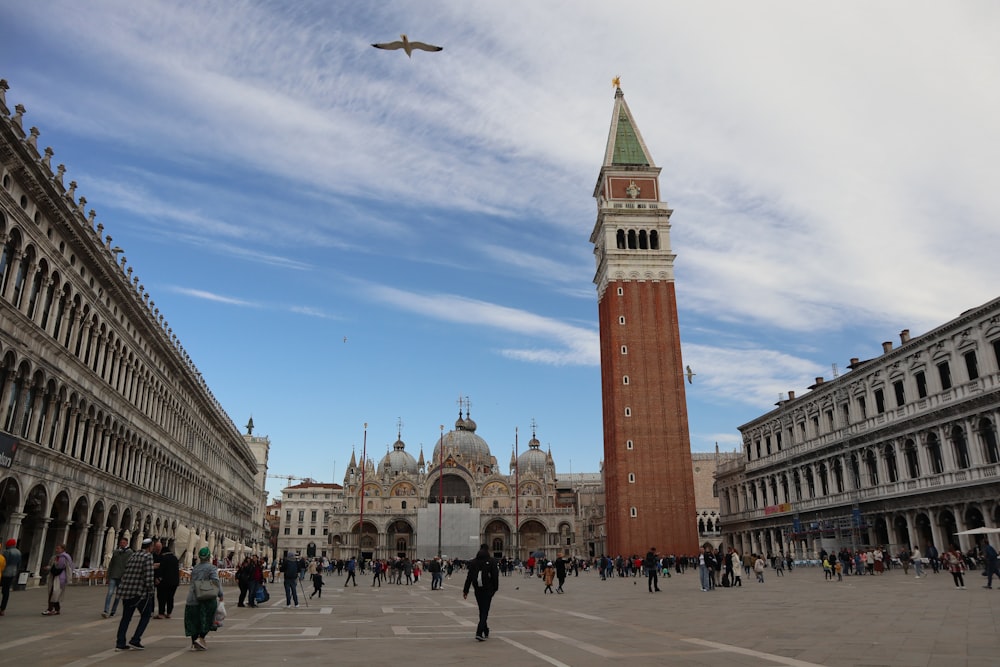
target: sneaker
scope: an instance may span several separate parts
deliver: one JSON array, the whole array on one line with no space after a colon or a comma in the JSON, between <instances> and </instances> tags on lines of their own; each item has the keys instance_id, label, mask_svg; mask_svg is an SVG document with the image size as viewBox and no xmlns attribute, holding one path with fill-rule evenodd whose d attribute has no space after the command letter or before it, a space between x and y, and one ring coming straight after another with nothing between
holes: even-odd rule
<instances>
[{"instance_id":1,"label":"sneaker","mask_svg":"<svg viewBox=\"0 0 1000 667\"><path fill-rule=\"evenodd\" d=\"M482 635L477 634L475 637L476 640L481 642L486 641L486 637Z\"/></svg>"},{"instance_id":2,"label":"sneaker","mask_svg":"<svg viewBox=\"0 0 1000 667\"><path fill-rule=\"evenodd\" d=\"M143 650L146 648L138 641L131 641L133 642L129 642L129 647L130 645L131 649L138 650Z\"/></svg>"},{"instance_id":3,"label":"sneaker","mask_svg":"<svg viewBox=\"0 0 1000 667\"><path fill-rule=\"evenodd\" d=\"M192 643L190 649L190 651L196 651L201 650L196 644Z\"/></svg>"},{"instance_id":4,"label":"sneaker","mask_svg":"<svg viewBox=\"0 0 1000 667\"><path fill-rule=\"evenodd\" d=\"M101 616L106 619L107 618L109 617L109 613L105 611L106 612L102 612Z\"/></svg>"},{"instance_id":5,"label":"sneaker","mask_svg":"<svg viewBox=\"0 0 1000 667\"><path fill-rule=\"evenodd\" d=\"M194 640L195 647L196 645L199 650L206 650L207 648L204 638L199 637Z\"/></svg>"},{"instance_id":6,"label":"sneaker","mask_svg":"<svg viewBox=\"0 0 1000 667\"><path fill-rule=\"evenodd\" d=\"M127 645L125 646L116 646L115 649L116 652L128 651L132 648L131 647Z\"/></svg>"}]
</instances>

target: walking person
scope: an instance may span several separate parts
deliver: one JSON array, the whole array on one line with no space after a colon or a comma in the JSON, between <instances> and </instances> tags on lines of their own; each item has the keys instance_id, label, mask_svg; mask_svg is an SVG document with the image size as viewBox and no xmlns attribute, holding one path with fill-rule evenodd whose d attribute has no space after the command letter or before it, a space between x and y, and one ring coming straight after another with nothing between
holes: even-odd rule
<instances>
[{"instance_id":1,"label":"walking person","mask_svg":"<svg viewBox=\"0 0 1000 667\"><path fill-rule=\"evenodd\" d=\"M708 543L704 543L702 551L699 553L698 560L699 577L702 591L706 592L710 590L709 568L710 566L710 551L711 547Z\"/></svg>"},{"instance_id":2,"label":"walking person","mask_svg":"<svg viewBox=\"0 0 1000 667\"><path fill-rule=\"evenodd\" d=\"M106 572L108 591L106 597L102 614L103 618L113 617L117 609L120 599L117 595L117 590L120 584L128 561L134 552L129 546L128 539L121 536L118 541L118 546L112 554Z\"/></svg>"},{"instance_id":3,"label":"walking person","mask_svg":"<svg viewBox=\"0 0 1000 667\"><path fill-rule=\"evenodd\" d=\"M761 555L757 555L754 561L753 568L756 574L757 582L760 583L764 583L764 573L766 565L762 556Z\"/></svg>"},{"instance_id":4,"label":"walking person","mask_svg":"<svg viewBox=\"0 0 1000 667\"><path fill-rule=\"evenodd\" d=\"M318 568L311 576L311 579L314 589L309 597L317 596L321 598L321 591L324 584L322 573L322 569Z\"/></svg>"},{"instance_id":5,"label":"walking person","mask_svg":"<svg viewBox=\"0 0 1000 667\"><path fill-rule=\"evenodd\" d=\"M985 570L987 577L987 584L983 587L987 589L992 589L992 580L995 575L1000 576L1000 569L998 569L998 552L987 540L984 547L985 561Z\"/></svg>"},{"instance_id":6,"label":"walking person","mask_svg":"<svg viewBox=\"0 0 1000 667\"><path fill-rule=\"evenodd\" d=\"M141 650L145 648L141 642L141 638L150 621L155 603L154 590L154 572L152 550L153 539L147 538L142 541L140 550L132 554L127 563L117 593L123 602L123 612L117 631L116 651ZM126 643L128 627L134 613L138 609L140 613L140 619L131 640Z\"/></svg>"},{"instance_id":7,"label":"walking person","mask_svg":"<svg viewBox=\"0 0 1000 667\"><path fill-rule=\"evenodd\" d=\"M556 594L552 588L552 584L555 578L555 569L553 564L550 560L546 565L543 571L542 576L545 586L542 594L551 593Z\"/></svg>"},{"instance_id":8,"label":"walking person","mask_svg":"<svg viewBox=\"0 0 1000 667\"><path fill-rule=\"evenodd\" d=\"M2 598L0 598L0 616L4 616L8 603L10 592L13 584L17 577L19 571L22 558L22 554L16 545L17 543L16 539L11 538L6 541L2 554L5 564L2 570L0 570L0 587L2 587Z\"/></svg>"},{"instance_id":9,"label":"walking person","mask_svg":"<svg viewBox=\"0 0 1000 667\"><path fill-rule=\"evenodd\" d=\"M651 547L645 556L643 563L643 567L646 571L648 588L649 593L659 592L658 581L659 560L656 555L656 551L655 547Z\"/></svg>"},{"instance_id":10,"label":"walking person","mask_svg":"<svg viewBox=\"0 0 1000 667\"><path fill-rule=\"evenodd\" d=\"M47 588L48 598L48 609L41 614L46 616L57 615L61 614L61 600L66 587L72 580L72 573L74 566L71 556L67 553L63 544L57 544L54 549L54 554L49 564Z\"/></svg>"},{"instance_id":11,"label":"walking person","mask_svg":"<svg viewBox=\"0 0 1000 667\"><path fill-rule=\"evenodd\" d=\"M915 572L915 578L921 578L923 573L923 560L918 545L913 545L911 553L911 557Z\"/></svg>"},{"instance_id":12,"label":"walking person","mask_svg":"<svg viewBox=\"0 0 1000 667\"><path fill-rule=\"evenodd\" d=\"M286 599L286 608L290 607L293 601L296 608L298 607L298 601L296 588L299 580L299 562L292 551L288 551L281 565L281 571L284 576L283 582Z\"/></svg>"},{"instance_id":13,"label":"walking person","mask_svg":"<svg viewBox=\"0 0 1000 667\"><path fill-rule=\"evenodd\" d=\"M566 568L566 562L561 551L557 556L554 562L556 578L558 583L556 590L557 593L562 594L563 592L563 585L565 581L567 573Z\"/></svg>"},{"instance_id":14,"label":"walking person","mask_svg":"<svg viewBox=\"0 0 1000 667\"><path fill-rule=\"evenodd\" d=\"M942 560L952 574L956 589L965 589L963 572L965 571L965 562L962 554L954 544L950 544L950 549L942 555Z\"/></svg>"},{"instance_id":15,"label":"walking person","mask_svg":"<svg viewBox=\"0 0 1000 667\"><path fill-rule=\"evenodd\" d=\"M433 560L429 562L427 568L431 575L431 590L437 590L441 588L443 579L441 559L440 556L435 556Z\"/></svg>"},{"instance_id":16,"label":"walking person","mask_svg":"<svg viewBox=\"0 0 1000 667\"><path fill-rule=\"evenodd\" d=\"M168 546L164 545L162 541L156 540L154 544L154 564L158 556L159 562L154 575L158 608L156 619L170 619L174 606L174 597L180 582L179 577L179 562Z\"/></svg>"},{"instance_id":17,"label":"walking person","mask_svg":"<svg viewBox=\"0 0 1000 667\"><path fill-rule=\"evenodd\" d=\"M190 586L185 603L184 622L185 636L192 638L191 651L202 651L208 649L205 640L208 632L215 630L215 617L218 605L225 598L217 568L211 562L211 550L207 547L202 547L198 553L199 563L192 569ZM218 589L218 596L199 599L199 588L206 590L211 589L211 583Z\"/></svg>"},{"instance_id":18,"label":"walking person","mask_svg":"<svg viewBox=\"0 0 1000 667\"><path fill-rule=\"evenodd\" d=\"M356 576L356 560L353 556L347 561L347 578L345 581L344 586L346 587L352 580L355 587L357 586Z\"/></svg>"},{"instance_id":19,"label":"walking person","mask_svg":"<svg viewBox=\"0 0 1000 667\"><path fill-rule=\"evenodd\" d=\"M738 553L734 548L731 555L732 556L733 574L734 578L732 583L732 587L742 587L742 578L741 574L742 570L742 562Z\"/></svg>"},{"instance_id":20,"label":"walking person","mask_svg":"<svg viewBox=\"0 0 1000 667\"><path fill-rule=\"evenodd\" d=\"M463 590L463 599L467 599L469 589L473 588L479 612L479 620L475 637L477 641L485 641L489 635L488 616L492 600L499 587L499 569L497 563L489 554L486 544L482 544L474 559L467 564L468 571Z\"/></svg>"}]
</instances>

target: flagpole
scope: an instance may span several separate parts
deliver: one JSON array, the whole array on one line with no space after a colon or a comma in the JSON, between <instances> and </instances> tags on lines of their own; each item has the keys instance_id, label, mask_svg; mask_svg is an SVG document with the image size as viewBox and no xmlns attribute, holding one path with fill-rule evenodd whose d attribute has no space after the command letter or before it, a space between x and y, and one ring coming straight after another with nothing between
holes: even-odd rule
<instances>
[{"instance_id":1,"label":"flagpole","mask_svg":"<svg viewBox=\"0 0 1000 667\"><path fill-rule=\"evenodd\" d=\"M364 423L363 449L362 458L362 464L360 501L359 539L358 537L359 558L358 567L363 560L362 549L363 526L364 512L365 484L366 456L367 423Z\"/></svg>"},{"instance_id":2,"label":"flagpole","mask_svg":"<svg viewBox=\"0 0 1000 667\"><path fill-rule=\"evenodd\" d=\"M515 516L516 549L515 560L520 560L520 541L519 518L519 497L520 493L519 484L518 445L518 428L515 426Z\"/></svg>"},{"instance_id":3,"label":"flagpole","mask_svg":"<svg viewBox=\"0 0 1000 667\"><path fill-rule=\"evenodd\" d=\"M442 536L443 514L443 433L444 425L440 425L439 452L439 466L438 470L439 476L438 502L439 510L438 545L437 556L442 558Z\"/></svg>"}]
</instances>

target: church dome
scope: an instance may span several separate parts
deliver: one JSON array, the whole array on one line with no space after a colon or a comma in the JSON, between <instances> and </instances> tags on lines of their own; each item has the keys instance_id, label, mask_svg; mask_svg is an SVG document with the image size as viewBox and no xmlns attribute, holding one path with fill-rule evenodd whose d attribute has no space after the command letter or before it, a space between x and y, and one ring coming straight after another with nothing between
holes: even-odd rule
<instances>
[{"instance_id":1,"label":"church dome","mask_svg":"<svg viewBox=\"0 0 1000 667\"><path fill-rule=\"evenodd\" d=\"M548 458L545 452L540 449L540 442L533 436L529 443L529 449L522 454L517 459L517 468L520 473L533 473L540 477L544 476L546 470Z\"/></svg>"},{"instance_id":2,"label":"church dome","mask_svg":"<svg viewBox=\"0 0 1000 667\"><path fill-rule=\"evenodd\" d=\"M454 430L444 434L443 443L445 456L452 455L465 467L469 467L478 463L483 464L489 464L491 459L489 447L485 440L475 433L477 425L474 421L467 417L463 419L460 411ZM437 465L441 459L441 443L440 438L434 449L433 458L429 465Z\"/></svg>"},{"instance_id":3,"label":"church dome","mask_svg":"<svg viewBox=\"0 0 1000 667\"><path fill-rule=\"evenodd\" d=\"M381 475L385 470L388 467L390 473L395 474L404 473L417 474L418 470L418 465L414 457L405 451L405 444L401 439L397 439L393 446L393 450L387 453L378 466L378 474Z\"/></svg>"}]
</instances>

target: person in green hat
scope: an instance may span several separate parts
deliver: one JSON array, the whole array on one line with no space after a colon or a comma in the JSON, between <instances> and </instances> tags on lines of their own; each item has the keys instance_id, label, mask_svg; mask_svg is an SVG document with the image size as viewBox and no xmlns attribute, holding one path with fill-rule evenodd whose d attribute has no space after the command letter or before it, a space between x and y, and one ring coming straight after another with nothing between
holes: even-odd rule
<instances>
[{"instance_id":1,"label":"person in green hat","mask_svg":"<svg viewBox=\"0 0 1000 667\"><path fill-rule=\"evenodd\" d=\"M211 550L207 547L202 547L198 553L199 563L192 569L190 586L185 605L184 621L185 635L192 638L191 651L202 651L207 649L205 638L209 631L215 631L214 619L218 604L222 601L224 596L217 568L211 563ZM198 589L207 587L204 583L199 585L198 582L212 582L218 590L217 596L206 599L199 599Z\"/></svg>"}]
</instances>

